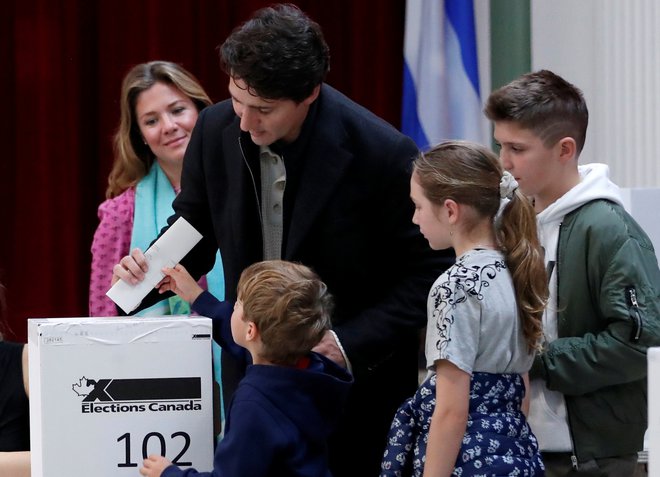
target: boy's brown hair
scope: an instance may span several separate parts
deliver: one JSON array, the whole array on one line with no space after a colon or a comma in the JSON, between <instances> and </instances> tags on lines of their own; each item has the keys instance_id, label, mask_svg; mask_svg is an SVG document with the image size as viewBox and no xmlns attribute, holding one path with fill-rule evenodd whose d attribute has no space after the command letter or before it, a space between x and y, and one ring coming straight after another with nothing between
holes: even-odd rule
<instances>
[{"instance_id":1,"label":"boy's brown hair","mask_svg":"<svg viewBox=\"0 0 660 477\"><path fill-rule=\"evenodd\" d=\"M275 364L291 365L317 345L325 333L331 326L332 299L326 286L312 270L303 265L285 261L274 260L255 263L242 272L238 285L238 298L243 304L243 320L255 323L261 337L262 345L261 357Z\"/></svg>"},{"instance_id":2,"label":"boy's brown hair","mask_svg":"<svg viewBox=\"0 0 660 477\"><path fill-rule=\"evenodd\" d=\"M576 157L580 154L585 142L588 123L588 110L581 90L549 70L541 70L523 75L515 80L491 93L486 103L484 113L493 122L508 121L515 123L521 127L530 130L541 139L546 147L550 147L566 136L573 138L576 144Z\"/></svg>"}]
</instances>

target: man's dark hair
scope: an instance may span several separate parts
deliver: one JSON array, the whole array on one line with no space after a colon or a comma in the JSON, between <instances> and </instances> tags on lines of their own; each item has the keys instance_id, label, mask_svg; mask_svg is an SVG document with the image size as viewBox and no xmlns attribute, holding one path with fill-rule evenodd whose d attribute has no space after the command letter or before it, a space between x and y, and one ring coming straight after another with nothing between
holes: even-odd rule
<instances>
[{"instance_id":1,"label":"man's dark hair","mask_svg":"<svg viewBox=\"0 0 660 477\"><path fill-rule=\"evenodd\" d=\"M545 147L550 147L563 137L571 137L576 141L577 154L581 152L585 142L588 122L588 110L582 92L576 87L551 71L542 70L526 74L490 94L484 110L487 117L494 122L509 121L531 131L544 142Z\"/></svg>"},{"instance_id":2,"label":"man's dark hair","mask_svg":"<svg viewBox=\"0 0 660 477\"><path fill-rule=\"evenodd\" d=\"M220 47L220 59L223 70L232 78L241 80L247 84L249 93L268 99L290 99L298 103L310 96L316 86L322 83L329 69L329 49L324 39L320 26L303 13L298 7L290 4L281 4L258 10L251 19L235 29Z\"/></svg>"}]
</instances>

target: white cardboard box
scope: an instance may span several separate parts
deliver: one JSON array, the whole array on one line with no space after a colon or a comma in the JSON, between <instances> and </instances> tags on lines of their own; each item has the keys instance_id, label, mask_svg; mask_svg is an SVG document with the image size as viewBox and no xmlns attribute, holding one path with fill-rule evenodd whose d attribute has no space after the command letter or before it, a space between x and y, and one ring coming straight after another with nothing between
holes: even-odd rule
<instances>
[{"instance_id":1,"label":"white cardboard box","mask_svg":"<svg viewBox=\"0 0 660 477\"><path fill-rule=\"evenodd\" d=\"M646 435L646 439L648 447L648 476L660 477L660 347L648 348L647 356L648 362L648 371L647 375L648 383L648 427Z\"/></svg>"},{"instance_id":2,"label":"white cardboard box","mask_svg":"<svg viewBox=\"0 0 660 477\"><path fill-rule=\"evenodd\" d=\"M122 318L61 318L28 320L31 453L32 477L106 477L137 476L145 455L161 453L184 469L191 466L201 471L211 471L213 459L213 422L211 356L211 319L199 317Z\"/></svg>"}]
</instances>

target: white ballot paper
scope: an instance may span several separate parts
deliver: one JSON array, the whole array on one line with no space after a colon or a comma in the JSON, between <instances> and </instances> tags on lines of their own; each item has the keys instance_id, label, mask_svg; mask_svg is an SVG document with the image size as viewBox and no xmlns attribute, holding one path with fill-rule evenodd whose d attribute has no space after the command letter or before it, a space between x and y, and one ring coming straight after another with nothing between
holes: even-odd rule
<instances>
[{"instance_id":1,"label":"white ballot paper","mask_svg":"<svg viewBox=\"0 0 660 477\"><path fill-rule=\"evenodd\" d=\"M175 221L163 235L144 252L148 265L148 270L144 280L135 285L128 284L122 280L117 281L106 294L111 299L126 313L133 311L141 302L146 295L153 290L158 283L164 276L161 270L165 267L173 267L201 240L202 236L188 221L181 217Z\"/></svg>"}]
</instances>

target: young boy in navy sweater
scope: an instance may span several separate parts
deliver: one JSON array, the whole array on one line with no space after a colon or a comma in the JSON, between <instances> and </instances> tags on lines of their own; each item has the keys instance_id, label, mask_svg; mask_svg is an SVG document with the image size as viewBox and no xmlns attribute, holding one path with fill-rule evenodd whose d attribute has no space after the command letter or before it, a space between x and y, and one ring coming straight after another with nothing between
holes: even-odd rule
<instances>
[{"instance_id":1,"label":"young boy in navy sweater","mask_svg":"<svg viewBox=\"0 0 660 477\"><path fill-rule=\"evenodd\" d=\"M224 351L252 361L229 406L224 437L217 445L212 472L199 472L194 469L182 470L160 455L152 455L145 459L141 474L148 477L255 476L330 476L327 465L327 439L340 415L352 381L348 371L312 350L330 326L331 298L324 283L306 266L284 261L266 261L253 264L242 272L238 285L238 299L231 313L231 303L219 301L208 292L202 289L181 265L163 270L167 276L160 290L170 290L191 303L194 312L214 319L214 336Z\"/></svg>"}]
</instances>

